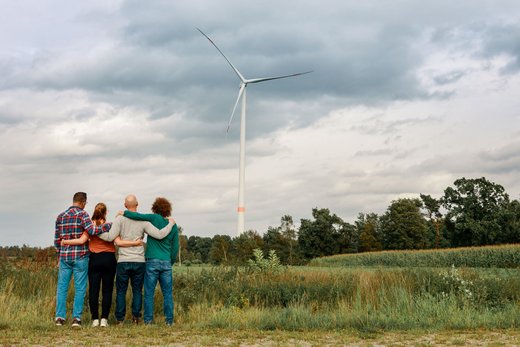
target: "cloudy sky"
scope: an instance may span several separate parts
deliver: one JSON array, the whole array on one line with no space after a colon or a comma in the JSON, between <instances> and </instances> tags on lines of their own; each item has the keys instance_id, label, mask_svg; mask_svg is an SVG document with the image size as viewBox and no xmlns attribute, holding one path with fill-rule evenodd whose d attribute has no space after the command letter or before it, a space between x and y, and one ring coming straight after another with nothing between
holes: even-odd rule
<instances>
[{"instance_id":1,"label":"cloudy sky","mask_svg":"<svg viewBox=\"0 0 520 347\"><path fill-rule=\"evenodd\" d=\"M141 211L148 211L155 196L165 196L174 202L174 215L188 236L235 235L238 179L239 123L237 118L226 137L225 130L238 90L238 80L222 57L195 28L205 30L248 79L311 70L309 75L249 86L248 91L246 182L246 228L264 232L268 226L279 225L280 217L288 213L297 221L311 216L312 207L327 208L352 223L359 212L383 213L392 200L426 193L438 197L459 177L484 177L502 185L514 200L520 197L520 4L517 0L399 1L290 0L286 1L136 1L0 0L0 245L51 245L56 215L68 207L76 190L89 193L88 212L101 200L108 205L110 218L121 208L125 194L137 194Z\"/></svg>"}]
</instances>

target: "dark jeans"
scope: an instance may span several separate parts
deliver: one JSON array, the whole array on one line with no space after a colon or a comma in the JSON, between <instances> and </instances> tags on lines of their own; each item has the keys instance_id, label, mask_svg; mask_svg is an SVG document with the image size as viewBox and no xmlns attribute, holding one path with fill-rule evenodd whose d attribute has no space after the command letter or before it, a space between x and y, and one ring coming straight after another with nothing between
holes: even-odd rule
<instances>
[{"instance_id":1,"label":"dark jeans","mask_svg":"<svg viewBox=\"0 0 520 347\"><path fill-rule=\"evenodd\" d=\"M142 299L142 294L145 271L145 262L121 262L117 264L116 283L116 307L115 316L118 321L122 321L125 319L126 311L126 294L129 282L131 282L132 292L132 313L133 317L141 317Z\"/></svg>"},{"instance_id":2,"label":"dark jeans","mask_svg":"<svg viewBox=\"0 0 520 347\"><path fill-rule=\"evenodd\" d=\"M114 284L114 279L116 272L117 261L114 252L102 252L100 253L90 253L90 257L88 273L89 283L89 303L92 320L99 319L99 293L102 286L102 311L101 318L108 318L112 300L112 296Z\"/></svg>"}]
</instances>

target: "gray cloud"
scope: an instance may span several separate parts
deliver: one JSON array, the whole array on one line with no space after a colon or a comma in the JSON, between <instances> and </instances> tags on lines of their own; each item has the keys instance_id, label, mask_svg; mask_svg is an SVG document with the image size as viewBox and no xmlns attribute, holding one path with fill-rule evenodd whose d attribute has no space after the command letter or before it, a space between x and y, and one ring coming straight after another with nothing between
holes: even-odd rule
<instances>
[{"instance_id":1,"label":"gray cloud","mask_svg":"<svg viewBox=\"0 0 520 347\"><path fill-rule=\"evenodd\" d=\"M509 17L504 14L501 20L490 21L482 19L482 21L471 21L454 26L448 26L435 29L431 37L432 41L446 46L455 51L463 52L464 51L472 53L475 57L479 58L492 59L501 56L507 56L509 60L505 66L500 70L505 74L516 74L520 69L520 24L517 19L511 20L505 19ZM440 84L450 83L467 74L463 71L454 71L444 75L438 76L434 79Z\"/></svg>"},{"instance_id":2,"label":"gray cloud","mask_svg":"<svg viewBox=\"0 0 520 347\"><path fill-rule=\"evenodd\" d=\"M4 88L29 86L33 88L63 90L78 89L87 91L90 99L122 106L134 105L145 110L152 117L166 117L182 109L186 117L207 122L226 122L236 95L237 80L221 56L194 28L200 25L247 76L273 75L313 69L315 73L299 78L255 86L250 90L249 109L252 114L256 111L263 116L250 119L252 126L249 135L254 138L284 126L290 121L305 126L327 114L327 110L340 104L379 104L392 101L446 96L430 93L422 88L414 73L425 57L416 44L422 34L416 25L426 18L425 29L432 24L431 13L441 13L442 6L429 4L424 6L409 5L399 13L384 5L355 6L332 0L326 7L305 1L297 12L289 11L283 16L270 11L268 6L248 5L245 11L241 2L232 1L222 4L206 4L202 7L186 4L157 2L145 5L137 1L127 1L118 9L90 10L74 18L84 25L105 24L115 18L111 28L99 47L81 47L72 51L68 47L35 53L30 66L21 69L16 58L5 63L4 71L18 71L8 74ZM262 110L262 105L275 106L283 100L316 99L323 95L331 96L335 103L325 103L321 109L282 115L277 112ZM174 134L216 141L220 135L212 136L196 127L197 135L189 131ZM441 84L461 78L460 72L436 77ZM446 27L453 23L455 17L442 12ZM13 122L14 116L5 115L2 122ZM277 4L283 8L293 8L293 4ZM226 23L225 18L233 19L232 23ZM189 128L191 120L187 120L185 126ZM262 23L255 21L261 15ZM310 17L300 14L313 13ZM402 18L409 18L409 25Z\"/></svg>"},{"instance_id":3,"label":"gray cloud","mask_svg":"<svg viewBox=\"0 0 520 347\"><path fill-rule=\"evenodd\" d=\"M455 82L459 80L466 75L467 75L468 72L464 71L452 71L450 72L445 74L434 76L434 81L438 84L442 85L449 84Z\"/></svg>"},{"instance_id":4,"label":"gray cloud","mask_svg":"<svg viewBox=\"0 0 520 347\"><path fill-rule=\"evenodd\" d=\"M88 190L94 201L105 201L113 209L120 208L123 195L135 191L146 207L159 193L173 197L179 219L189 234L233 233L238 157L239 112L226 138L225 130L238 90L238 80L222 57L195 28L202 28L248 78L314 70L313 74L248 87L247 168L248 226L263 231L288 212L297 219L309 217L312 206L327 207L349 220L361 212L382 212L390 200L402 195L439 192L460 175L489 176L516 190L519 145L505 143L518 134L517 108L510 98L518 87L518 3L514 1L489 1L387 2L301 1L248 3L237 0L210 2L125 1L121 2L91 1L80 5L61 0L29 1L5 5L0 14L0 180L0 230L4 243L50 244L53 217L66 207L74 190ZM506 56L507 62L493 89L484 95L475 92L480 86L479 74L493 74L493 59ZM19 225L28 235L11 232L30 202L41 207L30 220ZM500 114L494 124L478 128L483 104L488 113ZM476 141L485 129L487 142ZM429 72L427 84L422 77L425 68Z\"/></svg>"},{"instance_id":5,"label":"gray cloud","mask_svg":"<svg viewBox=\"0 0 520 347\"><path fill-rule=\"evenodd\" d=\"M301 98L320 93L344 98L348 102L381 102L385 100L408 99L429 96L420 87L412 71L421 63L420 52L411 47L418 34L413 26L404 26L396 17L376 25L378 18L368 8L357 12L375 26L368 30L360 18L355 21L355 34L349 32L346 26L337 26L337 22L326 23L325 18L341 18L342 14L351 17L352 6L336 2L334 13L307 3L304 8L313 12L312 20L306 22L305 29L287 24L287 19L304 20L299 16L281 17L274 15L264 6L251 6L244 12L239 2L231 2L227 5L210 5L204 9L186 5L158 3L153 6L145 6L137 2L125 2L117 15L124 24L120 33L98 49L84 51L54 50L34 60L31 67L10 77L5 87L29 85L44 89L84 89L94 94L90 97L116 96L111 102L117 102L118 94L129 95L123 100L126 104L134 100L159 115L167 113L164 109L191 107L196 118L212 119L211 114L192 101L197 91L205 90L206 98L224 115L229 107L215 101L222 99L222 94L229 95L232 104L235 93L235 78L223 59L195 29L197 23L204 24L206 18L200 18L200 14L219 13L232 18L233 12L244 14L236 17L232 26L221 23L207 23L208 32L244 73L251 76L278 74L314 69L315 73L297 80L279 81L268 86L258 86L257 91L261 99ZM263 23L248 22L248 18L257 18L260 12L266 14ZM208 92L218 88L223 91L216 96Z\"/></svg>"},{"instance_id":6,"label":"gray cloud","mask_svg":"<svg viewBox=\"0 0 520 347\"><path fill-rule=\"evenodd\" d=\"M494 57L500 55L507 55L511 59L502 70L502 72L507 74L514 73L518 73L520 70L520 23L516 22L517 23L506 24L488 27L483 36L483 43L482 54L486 57Z\"/></svg>"},{"instance_id":7,"label":"gray cloud","mask_svg":"<svg viewBox=\"0 0 520 347\"><path fill-rule=\"evenodd\" d=\"M426 171L439 173L448 172L453 175L463 176L472 173L477 173L476 176L516 174L520 171L520 142L516 142L491 150L487 150L468 155L455 150L451 153L438 155L422 162L411 169L415 172L422 172Z\"/></svg>"},{"instance_id":8,"label":"gray cloud","mask_svg":"<svg viewBox=\"0 0 520 347\"><path fill-rule=\"evenodd\" d=\"M441 120L435 117L416 118L412 118L393 120L386 120L384 116L380 115L373 115L368 119L357 125L352 126L351 130L365 134L372 135L391 135L395 140L397 134L404 128L427 124L430 123L437 123Z\"/></svg>"}]
</instances>

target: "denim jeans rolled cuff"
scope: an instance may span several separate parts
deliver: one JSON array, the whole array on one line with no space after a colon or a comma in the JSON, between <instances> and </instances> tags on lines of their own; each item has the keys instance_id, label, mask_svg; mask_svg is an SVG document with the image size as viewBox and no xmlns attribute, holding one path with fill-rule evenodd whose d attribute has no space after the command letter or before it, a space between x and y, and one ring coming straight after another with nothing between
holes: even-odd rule
<instances>
[{"instance_id":1,"label":"denim jeans rolled cuff","mask_svg":"<svg viewBox=\"0 0 520 347\"><path fill-rule=\"evenodd\" d=\"M56 318L66 319L66 307L69 284L72 277L74 280L74 286L75 290L74 295L73 310L72 314L73 318L81 319L81 317L83 312L84 302L87 286L88 268L89 259L87 255L74 260L66 260L60 259L59 265L57 289L56 294Z\"/></svg>"},{"instance_id":2,"label":"denim jeans rolled cuff","mask_svg":"<svg viewBox=\"0 0 520 347\"><path fill-rule=\"evenodd\" d=\"M173 324L173 315L174 305L172 292L173 290L173 285L171 261L170 260L150 259L146 259L146 272L144 282L144 322L148 324L153 321L154 309L154 298L157 282L159 282L163 296L163 305L166 324Z\"/></svg>"},{"instance_id":3,"label":"denim jeans rolled cuff","mask_svg":"<svg viewBox=\"0 0 520 347\"><path fill-rule=\"evenodd\" d=\"M116 320L121 321L125 320L126 310L126 293L130 282L132 289L132 315L139 318L141 316L142 300L142 294L145 271L145 262L122 262L117 264L116 271L116 308L115 312Z\"/></svg>"}]
</instances>

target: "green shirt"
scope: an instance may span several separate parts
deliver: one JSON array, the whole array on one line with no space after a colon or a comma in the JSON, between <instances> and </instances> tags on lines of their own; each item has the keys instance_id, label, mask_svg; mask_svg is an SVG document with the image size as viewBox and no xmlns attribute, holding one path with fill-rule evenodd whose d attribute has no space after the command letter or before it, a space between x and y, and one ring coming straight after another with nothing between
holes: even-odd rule
<instances>
[{"instance_id":1,"label":"green shirt","mask_svg":"<svg viewBox=\"0 0 520 347\"><path fill-rule=\"evenodd\" d=\"M146 259L151 259L170 260L172 265L175 263L179 247L179 243L178 228L176 223L169 234L161 240L156 239L148 235L145 256ZM133 220L148 221L157 228L161 229L167 225L170 222L159 214L143 214L126 210L124 212L124 216Z\"/></svg>"}]
</instances>

